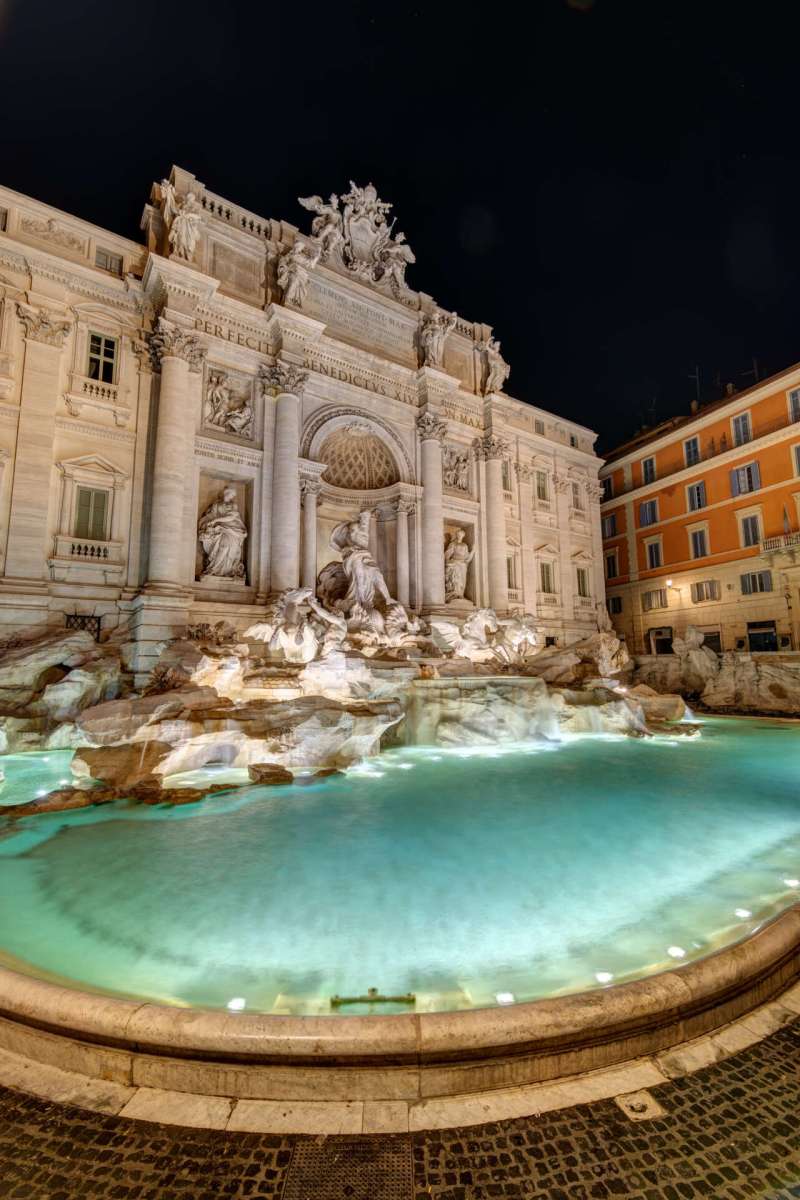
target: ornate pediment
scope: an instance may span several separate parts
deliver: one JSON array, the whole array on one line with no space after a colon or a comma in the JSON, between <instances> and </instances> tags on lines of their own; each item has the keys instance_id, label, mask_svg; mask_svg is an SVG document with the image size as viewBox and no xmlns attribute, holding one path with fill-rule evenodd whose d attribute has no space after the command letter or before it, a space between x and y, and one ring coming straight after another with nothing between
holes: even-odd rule
<instances>
[{"instance_id":1,"label":"ornate pediment","mask_svg":"<svg viewBox=\"0 0 800 1200\"><path fill-rule=\"evenodd\" d=\"M386 284L394 295L399 297L406 291L405 268L416 259L401 230L394 234L395 220L389 222L388 215L392 205L380 200L374 185L358 186L351 181L349 191L340 197L332 193L327 203L318 195L298 199L300 204L315 215L312 222L311 239L319 253L318 261L348 271L364 282L375 284Z\"/></svg>"}]
</instances>

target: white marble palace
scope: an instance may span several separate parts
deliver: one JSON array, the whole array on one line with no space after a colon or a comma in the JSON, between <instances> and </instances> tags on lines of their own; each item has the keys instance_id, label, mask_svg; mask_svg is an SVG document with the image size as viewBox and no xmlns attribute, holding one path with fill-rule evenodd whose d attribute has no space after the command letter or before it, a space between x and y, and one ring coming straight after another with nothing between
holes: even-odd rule
<instances>
[{"instance_id":1,"label":"white marble palace","mask_svg":"<svg viewBox=\"0 0 800 1200\"><path fill-rule=\"evenodd\" d=\"M143 245L0 187L0 638L25 626L74 624L108 631L125 622L131 631L137 669L146 669L156 643L197 623L225 620L241 630L258 619L270 596L296 586L316 587L320 570L339 557L334 530L359 515L391 595L412 612L463 615L478 607L534 613L543 639L572 640L595 628L604 594L594 433L506 393L509 370L490 327L446 311L405 281L414 253L374 187L351 185L344 195L299 200L311 216L308 234L281 220L257 216L214 194L188 172L177 168L153 190L142 217Z\"/></svg>"}]
</instances>

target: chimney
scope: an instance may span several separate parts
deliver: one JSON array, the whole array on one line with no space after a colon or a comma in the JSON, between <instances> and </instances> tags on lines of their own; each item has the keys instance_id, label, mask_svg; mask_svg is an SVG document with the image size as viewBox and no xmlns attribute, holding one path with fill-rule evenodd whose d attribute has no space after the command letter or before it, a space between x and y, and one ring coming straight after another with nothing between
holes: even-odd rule
<instances>
[{"instance_id":1,"label":"chimney","mask_svg":"<svg viewBox=\"0 0 800 1200\"><path fill-rule=\"evenodd\" d=\"M690 411L692 415L696 415L699 409L699 401L696 399L692 399L690 403Z\"/></svg>"}]
</instances>

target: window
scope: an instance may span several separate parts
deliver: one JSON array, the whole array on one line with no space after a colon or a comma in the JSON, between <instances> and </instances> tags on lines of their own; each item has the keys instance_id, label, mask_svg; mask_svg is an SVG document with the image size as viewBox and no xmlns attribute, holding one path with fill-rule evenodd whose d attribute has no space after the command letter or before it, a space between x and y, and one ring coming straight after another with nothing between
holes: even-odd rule
<instances>
[{"instance_id":1,"label":"window","mask_svg":"<svg viewBox=\"0 0 800 1200\"><path fill-rule=\"evenodd\" d=\"M123 263L122 256L113 253L102 248L98 247L95 254L95 265L102 269L118 275L122 275Z\"/></svg>"},{"instance_id":2,"label":"window","mask_svg":"<svg viewBox=\"0 0 800 1200\"><path fill-rule=\"evenodd\" d=\"M619 569L618 556L616 551L613 551L605 556L606 576L607 579L611 579L617 577L619 574Z\"/></svg>"},{"instance_id":3,"label":"window","mask_svg":"<svg viewBox=\"0 0 800 1200\"><path fill-rule=\"evenodd\" d=\"M578 448L578 439L576 435L570 433L570 446L574 448Z\"/></svg>"},{"instance_id":4,"label":"window","mask_svg":"<svg viewBox=\"0 0 800 1200\"><path fill-rule=\"evenodd\" d=\"M772 581L772 573L768 570L749 573L741 575L741 593L746 595L764 592L770 592L773 590Z\"/></svg>"},{"instance_id":5,"label":"window","mask_svg":"<svg viewBox=\"0 0 800 1200\"><path fill-rule=\"evenodd\" d=\"M648 569L659 569L662 565L662 549L660 540L647 542L646 545L646 556Z\"/></svg>"},{"instance_id":6,"label":"window","mask_svg":"<svg viewBox=\"0 0 800 1200\"><path fill-rule=\"evenodd\" d=\"M536 434L540 435L544 435L545 431L545 424L543 420L539 418L534 418L534 430Z\"/></svg>"},{"instance_id":7,"label":"window","mask_svg":"<svg viewBox=\"0 0 800 1200\"><path fill-rule=\"evenodd\" d=\"M689 511L696 511L705 507L707 503L705 482L703 481L687 486L687 493L688 507Z\"/></svg>"},{"instance_id":8,"label":"window","mask_svg":"<svg viewBox=\"0 0 800 1200\"><path fill-rule=\"evenodd\" d=\"M649 526L658 522L658 501L655 499L642 502L639 507L640 526L644 527Z\"/></svg>"},{"instance_id":9,"label":"window","mask_svg":"<svg viewBox=\"0 0 800 1200\"><path fill-rule=\"evenodd\" d=\"M611 499L614 493L613 488L613 478L609 476L601 480L602 490L602 497L603 501Z\"/></svg>"},{"instance_id":10,"label":"window","mask_svg":"<svg viewBox=\"0 0 800 1200\"><path fill-rule=\"evenodd\" d=\"M90 333L88 364L87 374L89 378L112 384L115 380L117 351L117 339L96 333Z\"/></svg>"},{"instance_id":11,"label":"window","mask_svg":"<svg viewBox=\"0 0 800 1200\"><path fill-rule=\"evenodd\" d=\"M656 466L654 457L650 457L642 460L642 472L643 484L649 484L655 481L656 475Z\"/></svg>"},{"instance_id":12,"label":"window","mask_svg":"<svg viewBox=\"0 0 800 1200\"><path fill-rule=\"evenodd\" d=\"M688 439L684 443L684 451L685 465L688 467L697 464L700 460L700 446L699 437L696 436Z\"/></svg>"},{"instance_id":13,"label":"window","mask_svg":"<svg viewBox=\"0 0 800 1200\"><path fill-rule=\"evenodd\" d=\"M708 554L708 538L706 528L695 530L690 532L691 554L694 559L706 557Z\"/></svg>"},{"instance_id":14,"label":"window","mask_svg":"<svg viewBox=\"0 0 800 1200\"><path fill-rule=\"evenodd\" d=\"M745 412L734 417L732 423L734 442L736 446L743 445L751 440L751 435L750 416L749 412Z\"/></svg>"},{"instance_id":15,"label":"window","mask_svg":"<svg viewBox=\"0 0 800 1200\"><path fill-rule=\"evenodd\" d=\"M507 459L502 459L502 487L505 492L510 493L512 490L510 463Z\"/></svg>"},{"instance_id":16,"label":"window","mask_svg":"<svg viewBox=\"0 0 800 1200\"><path fill-rule=\"evenodd\" d=\"M507 585L510 590L517 590L516 556L509 555L507 558Z\"/></svg>"},{"instance_id":17,"label":"window","mask_svg":"<svg viewBox=\"0 0 800 1200\"><path fill-rule=\"evenodd\" d=\"M715 580L697 581L691 585L691 598L693 603L699 603L711 600L718 600L720 595L720 588L719 581Z\"/></svg>"},{"instance_id":18,"label":"window","mask_svg":"<svg viewBox=\"0 0 800 1200\"><path fill-rule=\"evenodd\" d=\"M658 608L667 608L667 593L666 588L660 588L642 593L642 607L645 612Z\"/></svg>"},{"instance_id":19,"label":"window","mask_svg":"<svg viewBox=\"0 0 800 1200\"><path fill-rule=\"evenodd\" d=\"M542 470L536 470L536 493L538 501L549 502L549 492L547 471Z\"/></svg>"},{"instance_id":20,"label":"window","mask_svg":"<svg viewBox=\"0 0 800 1200\"><path fill-rule=\"evenodd\" d=\"M616 514L613 513L602 518L602 538L607 539L616 536L617 532L617 525Z\"/></svg>"},{"instance_id":21,"label":"window","mask_svg":"<svg viewBox=\"0 0 800 1200\"><path fill-rule=\"evenodd\" d=\"M577 593L579 597L586 598L590 597L589 580L589 573L587 568L581 567L577 567Z\"/></svg>"},{"instance_id":22,"label":"window","mask_svg":"<svg viewBox=\"0 0 800 1200\"><path fill-rule=\"evenodd\" d=\"M742 545L745 547L755 546L759 544L760 540L760 524L758 515L754 514L741 518L741 525Z\"/></svg>"},{"instance_id":23,"label":"window","mask_svg":"<svg viewBox=\"0 0 800 1200\"><path fill-rule=\"evenodd\" d=\"M580 485L574 481L572 483L572 505L575 510L582 511L583 505L582 495Z\"/></svg>"},{"instance_id":24,"label":"window","mask_svg":"<svg viewBox=\"0 0 800 1200\"><path fill-rule=\"evenodd\" d=\"M623 609L622 596L612 596L607 599L607 609L610 615L618 615L622 613Z\"/></svg>"},{"instance_id":25,"label":"window","mask_svg":"<svg viewBox=\"0 0 800 1200\"><path fill-rule=\"evenodd\" d=\"M7 228L7 221L8 213L5 208L0 208L0 232L5 232Z\"/></svg>"},{"instance_id":26,"label":"window","mask_svg":"<svg viewBox=\"0 0 800 1200\"><path fill-rule=\"evenodd\" d=\"M106 519L107 515L109 494L106 490L83 487L77 487L77 505L75 531L75 537L107 541Z\"/></svg>"},{"instance_id":27,"label":"window","mask_svg":"<svg viewBox=\"0 0 800 1200\"><path fill-rule=\"evenodd\" d=\"M735 496L755 491L761 487L759 462L754 462L734 469L730 471L731 495Z\"/></svg>"},{"instance_id":28,"label":"window","mask_svg":"<svg viewBox=\"0 0 800 1200\"><path fill-rule=\"evenodd\" d=\"M551 594L555 593L553 564L543 560L540 564L540 574L541 592Z\"/></svg>"},{"instance_id":29,"label":"window","mask_svg":"<svg viewBox=\"0 0 800 1200\"><path fill-rule=\"evenodd\" d=\"M795 473L800 476L800 444L793 446L793 452L795 468Z\"/></svg>"},{"instance_id":30,"label":"window","mask_svg":"<svg viewBox=\"0 0 800 1200\"><path fill-rule=\"evenodd\" d=\"M788 392L790 421L795 422L800 421L800 388L795 388Z\"/></svg>"}]
</instances>

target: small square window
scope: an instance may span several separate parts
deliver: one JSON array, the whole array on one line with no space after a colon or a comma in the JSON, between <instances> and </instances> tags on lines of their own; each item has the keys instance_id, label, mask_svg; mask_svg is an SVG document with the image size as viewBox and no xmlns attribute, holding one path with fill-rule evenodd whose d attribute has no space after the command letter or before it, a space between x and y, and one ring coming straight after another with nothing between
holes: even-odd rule
<instances>
[{"instance_id":1,"label":"small square window","mask_svg":"<svg viewBox=\"0 0 800 1200\"><path fill-rule=\"evenodd\" d=\"M613 498L614 491L613 490L613 479L610 475L601 480L603 492L602 493L602 500L605 501Z\"/></svg>"},{"instance_id":2,"label":"small square window","mask_svg":"<svg viewBox=\"0 0 800 1200\"><path fill-rule=\"evenodd\" d=\"M655 481L656 477L656 464L654 456L642 460L642 470L643 484L647 485Z\"/></svg>"},{"instance_id":3,"label":"small square window","mask_svg":"<svg viewBox=\"0 0 800 1200\"><path fill-rule=\"evenodd\" d=\"M800 475L800 444L798 444L793 447L793 451L795 470L795 475Z\"/></svg>"},{"instance_id":4,"label":"small square window","mask_svg":"<svg viewBox=\"0 0 800 1200\"><path fill-rule=\"evenodd\" d=\"M617 527L616 512L602 518L602 537L606 539L616 536L617 532Z\"/></svg>"},{"instance_id":5,"label":"small square window","mask_svg":"<svg viewBox=\"0 0 800 1200\"><path fill-rule=\"evenodd\" d=\"M534 418L534 432L539 435L544 435L545 431L545 424L543 420L539 418Z\"/></svg>"},{"instance_id":6,"label":"small square window","mask_svg":"<svg viewBox=\"0 0 800 1200\"><path fill-rule=\"evenodd\" d=\"M794 388L788 394L789 398L790 422L796 422L800 421L800 388Z\"/></svg>"},{"instance_id":7,"label":"small square window","mask_svg":"<svg viewBox=\"0 0 800 1200\"><path fill-rule=\"evenodd\" d=\"M8 210L0 207L0 232L6 232L7 228Z\"/></svg>"},{"instance_id":8,"label":"small square window","mask_svg":"<svg viewBox=\"0 0 800 1200\"><path fill-rule=\"evenodd\" d=\"M122 256L115 254L100 247L97 247L95 255L95 265L102 269L117 275L122 275L123 261Z\"/></svg>"},{"instance_id":9,"label":"small square window","mask_svg":"<svg viewBox=\"0 0 800 1200\"><path fill-rule=\"evenodd\" d=\"M605 556L606 576L607 579L612 579L618 577L619 573L619 569L618 556L616 551L615 551Z\"/></svg>"},{"instance_id":10,"label":"small square window","mask_svg":"<svg viewBox=\"0 0 800 1200\"><path fill-rule=\"evenodd\" d=\"M749 493L761 489L760 470L758 462L753 462L734 469L730 471L731 491L732 496Z\"/></svg>"},{"instance_id":11,"label":"small square window","mask_svg":"<svg viewBox=\"0 0 800 1200\"><path fill-rule=\"evenodd\" d=\"M582 598L590 598L589 579L589 570L583 567L577 567L577 588L578 596Z\"/></svg>"},{"instance_id":12,"label":"small square window","mask_svg":"<svg viewBox=\"0 0 800 1200\"><path fill-rule=\"evenodd\" d=\"M662 550L660 541L656 541L647 543L646 548L647 561L648 569L659 569L662 565Z\"/></svg>"},{"instance_id":13,"label":"small square window","mask_svg":"<svg viewBox=\"0 0 800 1200\"><path fill-rule=\"evenodd\" d=\"M622 613L623 609L622 596L612 596L607 598L607 609L610 615L618 615Z\"/></svg>"},{"instance_id":14,"label":"small square window","mask_svg":"<svg viewBox=\"0 0 800 1200\"><path fill-rule=\"evenodd\" d=\"M772 574L770 570L749 573L741 575L741 590L743 594L753 594L763 592L770 592L773 590L772 581Z\"/></svg>"},{"instance_id":15,"label":"small square window","mask_svg":"<svg viewBox=\"0 0 800 1200\"><path fill-rule=\"evenodd\" d=\"M536 489L537 499L544 502L549 501L549 489L547 472L543 470L536 470Z\"/></svg>"},{"instance_id":16,"label":"small square window","mask_svg":"<svg viewBox=\"0 0 800 1200\"><path fill-rule=\"evenodd\" d=\"M658 503L656 499L641 502L639 511L640 519L640 526L644 527L649 526L658 522Z\"/></svg>"},{"instance_id":17,"label":"small square window","mask_svg":"<svg viewBox=\"0 0 800 1200\"><path fill-rule=\"evenodd\" d=\"M89 335L89 347L87 371L87 376L91 379L110 384L115 382L118 346L117 339L93 332Z\"/></svg>"},{"instance_id":18,"label":"small square window","mask_svg":"<svg viewBox=\"0 0 800 1200\"><path fill-rule=\"evenodd\" d=\"M555 591L553 565L549 562L543 560L540 564L540 574L541 592L552 595Z\"/></svg>"},{"instance_id":19,"label":"small square window","mask_svg":"<svg viewBox=\"0 0 800 1200\"><path fill-rule=\"evenodd\" d=\"M720 588L719 581L715 580L705 580L696 582L691 584L691 598L693 603L699 603L712 600L719 600Z\"/></svg>"}]
</instances>

